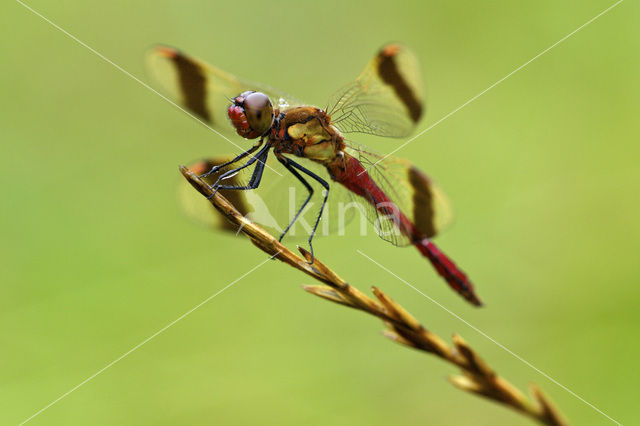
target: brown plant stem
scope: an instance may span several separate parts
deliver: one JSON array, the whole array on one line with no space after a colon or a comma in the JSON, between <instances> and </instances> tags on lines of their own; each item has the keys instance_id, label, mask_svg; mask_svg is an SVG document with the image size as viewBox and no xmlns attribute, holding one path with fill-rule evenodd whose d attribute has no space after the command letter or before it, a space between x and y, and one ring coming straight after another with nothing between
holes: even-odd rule
<instances>
[{"instance_id":1,"label":"brown plant stem","mask_svg":"<svg viewBox=\"0 0 640 426\"><path fill-rule=\"evenodd\" d=\"M302 287L308 292L330 301L368 313L381 319L385 325L384 336L394 341L421 351L430 353L455 366L461 370L462 375L449 377L449 381L455 386L465 391L476 394L513 409L543 424L550 425L568 425L552 402L535 385L531 385L532 399L527 398L524 394L500 376L458 335L452 335L453 346L425 328L405 309L376 287L372 287L375 299L368 296L342 279L333 271L315 257L313 264L308 263L311 259L310 252L298 246L302 258L294 253L263 229L243 216L229 201L219 194L214 195L210 186L187 168L183 166L179 169L190 184L211 202L214 207L245 234L259 248L265 252L320 281L324 285L308 285Z\"/></svg>"}]
</instances>

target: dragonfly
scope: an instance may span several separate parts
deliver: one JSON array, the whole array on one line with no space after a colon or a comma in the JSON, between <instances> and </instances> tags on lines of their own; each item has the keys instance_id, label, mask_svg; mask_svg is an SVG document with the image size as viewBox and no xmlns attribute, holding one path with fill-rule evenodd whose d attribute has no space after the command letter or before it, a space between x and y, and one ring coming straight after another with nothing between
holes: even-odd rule
<instances>
[{"instance_id":1,"label":"dragonfly","mask_svg":"<svg viewBox=\"0 0 640 426\"><path fill-rule=\"evenodd\" d=\"M243 195L266 185L261 182L266 169L280 167L285 179L294 179L305 192L300 197L299 208L293 216L289 215L287 226L278 228L281 240L304 214L314 193L313 182L322 189L321 204L307 238L313 258L312 241L327 205L346 197L355 202L383 239L397 246L415 246L451 288L473 305L482 305L469 278L432 240L451 220L446 199L435 183L409 161L391 156L379 156L352 140L352 135L365 134L397 139L410 136L424 113L425 105L420 66L416 55L406 46L393 42L382 47L368 63L357 79L335 93L324 108L309 105L271 87L245 80L190 56L175 48L163 45L156 46L147 54L147 69L161 90L190 113L217 131L238 135L254 143L238 155L217 157L200 161L190 167L211 186L214 193L220 191L243 211L247 209ZM277 176L270 188L267 202L273 198L273 192L285 187ZM277 209L278 202L271 202Z\"/></svg>"}]
</instances>

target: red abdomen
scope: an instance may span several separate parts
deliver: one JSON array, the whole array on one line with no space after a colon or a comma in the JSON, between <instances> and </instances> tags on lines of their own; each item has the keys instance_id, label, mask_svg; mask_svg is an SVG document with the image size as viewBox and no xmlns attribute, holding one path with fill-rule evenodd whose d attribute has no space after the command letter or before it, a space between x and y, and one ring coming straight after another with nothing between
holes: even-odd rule
<instances>
[{"instance_id":1,"label":"red abdomen","mask_svg":"<svg viewBox=\"0 0 640 426\"><path fill-rule=\"evenodd\" d=\"M468 301L477 306L483 305L475 294L472 284L464 272L432 242L418 231L413 223L371 177L367 171L357 159L345 153L343 158L339 157L327 167L334 180L341 184L353 193L361 197L369 204L375 207L376 216L368 219L373 222L378 221L391 222L396 229L397 233L402 234L396 238L381 237L398 244L408 242L416 246L420 253L429 260L440 276L444 278L451 288L460 294ZM383 226L379 226L379 231ZM385 229L389 229L388 225Z\"/></svg>"}]
</instances>

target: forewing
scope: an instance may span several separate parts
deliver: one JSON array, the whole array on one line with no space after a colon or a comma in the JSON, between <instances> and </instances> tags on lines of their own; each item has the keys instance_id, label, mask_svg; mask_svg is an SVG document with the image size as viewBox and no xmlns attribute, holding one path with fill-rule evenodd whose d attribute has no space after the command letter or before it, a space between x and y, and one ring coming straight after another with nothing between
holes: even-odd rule
<instances>
[{"instance_id":1,"label":"forewing","mask_svg":"<svg viewBox=\"0 0 640 426\"><path fill-rule=\"evenodd\" d=\"M350 147L346 151L358 160L363 169L356 174L362 173L359 178L364 180L370 178L374 182L373 191L370 186L365 192L363 196L353 195L358 201L363 212L382 238L396 245L406 245L411 243L412 239L407 227L394 213L399 212L406 217L420 236L430 238L438 234L450 224L453 217L449 202L445 195L433 181L408 161L393 157L382 158L376 154L367 151L360 147ZM376 207L382 197L376 193L376 187L390 200L391 205L384 208Z\"/></svg>"},{"instance_id":2,"label":"forewing","mask_svg":"<svg viewBox=\"0 0 640 426\"><path fill-rule=\"evenodd\" d=\"M287 227L308 196L308 192L304 185L271 155L266 162L272 169L265 168L262 180L258 188L251 190L234 190L223 189L219 192L231 202L244 216L260 225L277 238ZM239 230L224 218L208 201L185 181L181 183L179 190L179 201L187 216L208 227L236 232ZM349 200L345 190L338 185L331 185L329 200L324 210L316 235L320 236L333 233L341 229L354 217L355 209L344 208L345 204L340 201ZM310 177L303 175L314 190L314 194L300 216L287 234L286 239L292 241L304 241L308 238L321 208L323 193L323 187ZM242 186L248 183L254 170L255 164L239 171L222 180L218 180L223 173L241 167L248 160L243 160L232 165L226 166L219 171L204 178L210 185L217 183L225 185ZM227 162L232 157L222 157L197 161L188 168L200 176L209 171L212 167ZM302 159L305 168L328 180L326 169L320 165ZM276 170L281 176L276 175L272 170Z\"/></svg>"},{"instance_id":3,"label":"forewing","mask_svg":"<svg viewBox=\"0 0 640 426\"><path fill-rule=\"evenodd\" d=\"M188 217L208 227L227 231L238 232L237 227L229 221L212 206L209 202L186 181L182 179L178 191L178 201L183 210ZM250 208L245 192L241 191L227 190L221 190L219 193L229 200L243 215L248 215ZM229 156L200 160L189 166L190 170L197 175L201 175L209 171L215 166L225 163L233 158ZM241 185L244 183L239 174L224 181L228 184L235 185ZM204 179L207 183L212 184L221 176L220 172L208 176Z\"/></svg>"},{"instance_id":4,"label":"forewing","mask_svg":"<svg viewBox=\"0 0 640 426\"><path fill-rule=\"evenodd\" d=\"M239 78L204 62L189 56L174 48L166 46L156 46L147 53L147 68L150 76L166 95L196 116L219 130L234 131L227 117L227 110L232 98L247 90L260 91L267 94L276 108L283 108L300 104L290 96L270 87Z\"/></svg>"},{"instance_id":5,"label":"forewing","mask_svg":"<svg viewBox=\"0 0 640 426\"><path fill-rule=\"evenodd\" d=\"M332 117L332 122L344 133L357 132L389 137L404 137L409 135L414 129L424 112L424 97L422 80L419 62L414 53L406 47L398 44L390 44L383 47L368 64L356 80L339 91L330 99L327 111Z\"/></svg>"}]
</instances>

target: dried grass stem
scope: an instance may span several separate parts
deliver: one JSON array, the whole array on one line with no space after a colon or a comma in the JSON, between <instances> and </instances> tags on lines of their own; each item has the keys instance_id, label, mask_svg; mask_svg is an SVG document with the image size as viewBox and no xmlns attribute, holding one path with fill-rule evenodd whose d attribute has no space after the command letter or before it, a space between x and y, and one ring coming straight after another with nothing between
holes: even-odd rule
<instances>
[{"instance_id":1,"label":"dried grass stem","mask_svg":"<svg viewBox=\"0 0 640 426\"><path fill-rule=\"evenodd\" d=\"M210 186L184 166L180 170L191 185L210 201L213 206L244 233L258 248L312 277L325 285L308 285L302 287L308 292L325 299L378 317L385 325L384 336L398 343L421 351L430 353L459 368L462 374L448 378L453 385L465 391L476 394L513 409L543 424L550 425L567 425L567 423L551 401L535 385L531 385L531 400L488 366L472 348L458 335L453 336L451 345L427 329L405 309L376 287L372 287L374 298L368 296L346 282L316 257L312 265L307 262L311 261L311 254L303 248L297 247L303 257L297 255L279 242L270 234L246 218L220 194L213 194Z\"/></svg>"}]
</instances>

